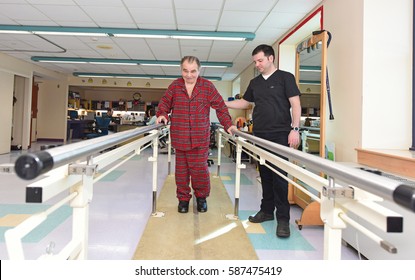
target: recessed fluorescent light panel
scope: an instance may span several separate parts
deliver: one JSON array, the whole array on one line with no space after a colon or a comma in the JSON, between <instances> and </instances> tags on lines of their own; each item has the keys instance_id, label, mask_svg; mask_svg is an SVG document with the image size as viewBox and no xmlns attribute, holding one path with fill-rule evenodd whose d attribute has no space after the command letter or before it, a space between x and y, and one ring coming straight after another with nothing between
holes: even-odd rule
<instances>
[{"instance_id":1,"label":"recessed fluorescent light panel","mask_svg":"<svg viewBox=\"0 0 415 280\"><path fill-rule=\"evenodd\" d=\"M171 67L179 67L180 65L180 63L176 64L165 64L159 63L161 64L149 63L140 63L141 66L156 66Z\"/></svg>"},{"instance_id":2,"label":"recessed fluorescent light panel","mask_svg":"<svg viewBox=\"0 0 415 280\"><path fill-rule=\"evenodd\" d=\"M34 31L31 33L39 35L47 35L66 36L82 36L99 37L107 37L108 35L104 33L97 33L79 32L59 32L41 31Z\"/></svg>"},{"instance_id":3,"label":"recessed fluorescent light panel","mask_svg":"<svg viewBox=\"0 0 415 280\"><path fill-rule=\"evenodd\" d=\"M173 39L183 39L206 40L222 40L251 41L255 38L255 34L250 32L231 32L209 31L172 30L168 30L154 29L155 30L145 29L117 28L80 27L41 26L0 25L0 32L5 31L9 33L21 34L23 32L42 35L83 36L99 36L122 37L150 38Z\"/></svg>"},{"instance_id":4,"label":"recessed fluorescent light panel","mask_svg":"<svg viewBox=\"0 0 415 280\"><path fill-rule=\"evenodd\" d=\"M126 38L141 38L158 39L166 39L170 38L170 36L164 35L160 35L142 34L112 34L113 37Z\"/></svg>"},{"instance_id":5,"label":"recessed fluorescent light panel","mask_svg":"<svg viewBox=\"0 0 415 280\"><path fill-rule=\"evenodd\" d=\"M88 63L92 64L103 65L127 65L136 66L139 64L135 63L119 62L110 62L112 61L104 62L105 61L101 62L97 62L89 61Z\"/></svg>"},{"instance_id":6,"label":"recessed fluorescent light panel","mask_svg":"<svg viewBox=\"0 0 415 280\"><path fill-rule=\"evenodd\" d=\"M0 33L3 34L27 34L29 35L34 33L27 31L11 30L0 30Z\"/></svg>"},{"instance_id":7,"label":"recessed fluorescent light panel","mask_svg":"<svg viewBox=\"0 0 415 280\"><path fill-rule=\"evenodd\" d=\"M133 78L154 79L175 79L180 77L182 76L176 75L157 75L135 74L130 74L108 73L93 73L77 72L73 72L73 75L77 77L100 78L98 77L113 78ZM205 76L203 76L204 78L215 81L222 81L221 77Z\"/></svg>"},{"instance_id":8,"label":"recessed fluorescent light panel","mask_svg":"<svg viewBox=\"0 0 415 280\"><path fill-rule=\"evenodd\" d=\"M116 59L94 58L90 58L68 57L53 57L37 56L33 56L30 60L38 62L61 63L88 63L92 64L123 65L127 65L158 66L180 66L180 61L153 60L145 60L123 59ZM205 62L201 62L202 67L209 68L221 68L232 67L234 63L226 62Z\"/></svg>"}]
</instances>

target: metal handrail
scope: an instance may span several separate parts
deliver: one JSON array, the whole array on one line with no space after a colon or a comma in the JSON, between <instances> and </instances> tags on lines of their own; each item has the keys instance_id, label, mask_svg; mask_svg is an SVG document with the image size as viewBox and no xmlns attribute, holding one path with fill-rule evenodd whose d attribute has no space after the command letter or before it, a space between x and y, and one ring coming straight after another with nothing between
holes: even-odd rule
<instances>
[{"instance_id":1,"label":"metal handrail","mask_svg":"<svg viewBox=\"0 0 415 280\"><path fill-rule=\"evenodd\" d=\"M70 194L45 211L31 216L22 223L5 232L5 240L10 259L17 260L25 259L22 242L22 238L38 226L53 212L65 203L69 203L72 208L72 240L57 254L50 252L39 257L42 259L87 259L89 205L93 196L93 184L109 171L97 175L98 171L116 162L109 170L113 170L149 146L149 140L153 148L153 155L148 160L153 164L153 178L152 182L153 204L152 215L160 217L164 214L156 212L157 176L157 170L158 138L161 131L156 129L165 126L160 124L135 129L50 149L38 152L24 154L17 159L15 166L15 171L21 178L26 179L34 178L50 170L48 176L26 187L26 202L42 203L69 189ZM107 152L95 156L95 153L119 144L123 144ZM125 160L117 161L122 157L131 154ZM86 159L86 161L74 163L78 160ZM139 137L150 131L147 136ZM126 144L127 140L133 140Z\"/></svg>"},{"instance_id":2,"label":"metal handrail","mask_svg":"<svg viewBox=\"0 0 415 280\"><path fill-rule=\"evenodd\" d=\"M50 170L75 161L84 157L122 143L130 139L143 134L152 130L166 126L162 124L157 124L117 133L103 137L95 138L50 149L33 153L24 154L17 158L14 166L15 172L19 177L26 180L30 180L35 178L42 174L46 173Z\"/></svg>"},{"instance_id":3,"label":"metal handrail","mask_svg":"<svg viewBox=\"0 0 415 280\"><path fill-rule=\"evenodd\" d=\"M322 172L328 176L335 178L353 186L357 186L362 189L390 201L393 201L399 205L414 212L415 212L415 187L407 185L401 182L384 177L354 168L348 167L338 163L297 150L281 145L272 142L240 131L235 131L234 135L244 138L254 144L295 161L301 162L309 168L318 171Z\"/></svg>"},{"instance_id":4,"label":"metal handrail","mask_svg":"<svg viewBox=\"0 0 415 280\"><path fill-rule=\"evenodd\" d=\"M219 140L223 138L236 145L235 202L235 212L226 216L230 219L237 219L239 199L241 170L246 167L241 161L242 151L249 152L258 163L267 167L306 194L311 194L303 185L311 188L319 193L319 197L312 196L319 204L320 217L324 225L324 259L341 259L342 230L350 226L354 228L375 242L383 249L393 254L397 252L397 247L350 217L348 213L354 214L378 229L386 233L392 233L403 232L404 219L402 215L377 203L383 199L393 201L397 204L414 212L415 188L384 177L337 163L253 136L246 132L234 131L232 135L227 134L221 126ZM276 170L275 166L286 172L287 176Z\"/></svg>"}]
</instances>

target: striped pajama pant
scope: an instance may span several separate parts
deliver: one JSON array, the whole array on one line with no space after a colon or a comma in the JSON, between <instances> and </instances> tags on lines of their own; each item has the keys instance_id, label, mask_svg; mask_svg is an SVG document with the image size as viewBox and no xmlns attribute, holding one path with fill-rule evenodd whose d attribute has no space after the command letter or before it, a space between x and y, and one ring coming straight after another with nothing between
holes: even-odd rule
<instances>
[{"instance_id":1,"label":"striped pajama pant","mask_svg":"<svg viewBox=\"0 0 415 280\"><path fill-rule=\"evenodd\" d=\"M177 188L176 193L179 201L188 201L192 198L190 183L194 193L197 198L205 198L209 196L210 192L210 176L207 161L208 157L209 147L199 147L186 151L176 149L175 152L176 159L175 174L175 179Z\"/></svg>"}]
</instances>

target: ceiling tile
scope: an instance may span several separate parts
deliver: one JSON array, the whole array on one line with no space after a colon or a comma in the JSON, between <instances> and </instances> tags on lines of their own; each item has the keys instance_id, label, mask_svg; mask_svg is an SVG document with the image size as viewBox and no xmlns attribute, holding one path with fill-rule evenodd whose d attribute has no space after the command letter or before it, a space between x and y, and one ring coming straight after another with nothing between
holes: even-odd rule
<instances>
[{"instance_id":1,"label":"ceiling tile","mask_svg":"<svg viewBox=\"0 0 415 280\"><path fill-rule=\"evenodd\" d=\"M176 24L173 11L169 9L158 9L155 13L153 8L131 8L129 9L134 20L138 25L139 28L142 28L142 24L150 25L154 24L158 24L168 26L176 26ZM153 27L149 29L154 29Z\"/></svg>"},{"instance_id":2,"label":"ceiling tile","mask_svg":"<svg viewBox=\"0 0 415 280\"><path fill-rule=\"evenodd\" d=\"M76 2L78 5L83 6L98 6L117 7L124 7L124 3L122 3L126 1L120 0L77 0L73 2Z\"/></svg>"},{"instance_id":3,"label":"ceiling tile","mask_svg":"<svg viewBox=\"0 0 415 280\"><path fill-rule=\"evenodd\" d=\"M212 26L216 26L218 22L220 13L219 14L219 10L199 10L181 9L177 9L176 11L177 21L178 25L189 25L202 26L207 25ZM216 29L212 29L213 32Z\"/></svg>"},{"instance_id":4,"label":"ceiling tile","mask_svg":"<svg viewBox=\"0 0 415 280\"><path fill-rule=\"evenodd\" d=\"M225 68L215 69L206 67L202 69L204 70L203 74L206 76L222 76L226 70Z\"/></svg>"},{"instance_id":5,"label":"ceiling tile","mask_svg":"<svg viewBox=\"0 0 415 280\"><path fill-rule=\"evenodd\" d=\"M34 20L36 21L30 20L16 20L14 24L11 25L25 25L42 26L57 26L57 25L54 21L50 20Z\"/></svg>"},{"instance_id":6,"label":"ceiling tile","mask_svg":"<svg viewBox=\"0 0 415 280\"><path fill-rule=\"evenodd\" d=\"M279 0L261 0L259 5L257 1L247 0L227 0L225 3L224 10L229 11L256 11L267 12L271 10L278 1Z\"/></svg>"},{"instance_id":7,"label":"ceiling tile","mask_svg":"<svg viewBox=\"0 0 415 280\"><path fill-rule=\"evenodd\" d=\"M39 5L35 7L45 15L52 20L57 21L74 21L74 16L72 15L76 15L76 21L85 22L87 22L91 20L88 16L83 10L76 6L67 6L63 7L59 5L50 5L46 6L42 5Z\"/></svg>"},{"instance_id":8,"label":"ceiling tile","mask_svg":"<svg viewBox=\"0 0 415 280\"><path fill-rule=\"evenodd\" d=\"M199 58L199 60L203 61L207 61L209 56L210 51L210 47L204 47L200 46L196 47L192 47L182 46L181 48L182 56L195 56ZM180 59L181 58L177 59L180 60Z\"/></svg>"},{"instance_id":9,"label":"ceiling tile","mask_svg":"<svg viewBox=\"0 0 415 280\"><path fill-rule=\"evenodd\" d=\"M307 13L309 12L320 3L323 1L317 0L310 0L306 1L302 0L280 0L276 5L274 8L274 12L287 13Z\"/></svg>"},{"instance_id":10,"label":"ceiling tile","mask_svg":"<svg viewBox=\"0 0 415 280\"><path fill-rule=\"evenodd\" d=\"M256 28L265 18L265 14L260 12L255 12L235 11L224 11L221 17L220 22L220 26L221 28L230 27L254 27Z\"/></svg>"},{"instance_id":11,"label":"ceiling tile","mask_svg":"<svg viewBox=\"0 0 415 280\"><path fill-rule=\"evenodd\" d=\"M202 10L219 10L223 7L222 6L225 1L223 0L214 0L204 1L184 0L174 0L174 5L176 9L181 9Z\"/></svg>"},{"instance_id":12,"label":"ceiling tile","mask_svg":"<svg viewBox=\"0 0 415 280\"><path fill-rule=\"evenodd\" d=\"M163 9L172 9L172 5L173 1L159 0L144 1L130 0L123 0L124 3L126 7L133 8L144 8Z\"/></svg>"},{"instance_id":13,"label":"ceiling tile","mask_svg":"<svg viewBox=\"0 0 415 280\"><path fill-rule=\"evenodd\" d=\"M66 53L62 55L59 55L59 57L79 57L98 58L102 58L96 51L88 47L88 49L79 49L71 51L69 51Z\"/></svg>"},{"instance_id":14,"label":"ceiling tile","mask_svg":"<svg viewBox=\"0 0 415 280\"><path fill-rule=\"evenodd\" d=\"M280 13L272 12L263 23L260 27L273 28L283 28L288 29L292 27L296 23L302 19L305 15L304 13Z\"/></svg>"},{"instance_id":15,"label":"ceiling tile","mask_svg":"<svg viewBox=\"0 0 415 280\"><path fill-rule=\"evenodd\" d=\"M33 5L53 5L57 4L62 5L74 5L74 1L72 0L61 0L57 1L53 0L27 0L25 1L18 1L18 2L22 2L27 2ZM17 2L15 1L12 2ZM78 0L77 2L79 2Z\"/></svg>"},{"instance_id":16,"label":"ceiling tile","mask_svg":"<svg viewBox=\"0 0 415 280\"><path fill-rule=\"evenodd\" d=\"M16 22L9 18L4 15L1 14L1 11L0 14L0 20L1 24L8 25L15 25L16 23ZM1 4L0 7L1 9Z\"/></svg>"},{"instance_id":17,"label":"ceiling tile","mask_svg":"<svg viewBox=\"0 0 415 280\"><path fill-rule=\"evenodd\" d=\"M48 20L47 16L46 16L37 9L29 5L11 4L0 4L0 13L4 16L12 19L16 21L29 19L32 21Z\"/></svg>"},{"instance_id":18,"label":"ceiling tile","mask_svg":"<svg viewBox=\"0 0 415 280\"><path fill-rule=\"evenodd\" d=\"M181 54L180 49L179 40L170 40L167 42L162 42L166 40L157 39L153 39L151 40L147 40L149 48L150 47L152 51L152 52L157 60L176 60L176 61L181 59ZM171 59L174 58L176 59Z\"/></svg>"},{"instance_id":19,"label":"ceiling tile","mask_svg":"<svg viewBox=\"0 0 415 280\"><path fill-rule=\"evenodd\" d=\"M259 42L263 42L271 45L273 44L287 32L287 29L285 28L264 28L262 27L260 28L261 32L257 32L256 39Z\"/></svg>"},{"instance_id":20,"label":"ceiling tile","mask_svg":"<svg viewBox=\"0 0 415 280\"><path fill-rule=\"evenodd\" d=\"M109 27L111 23L128 23L132 21L132 19L130 15L124 7L118 7L98 6L84 6L83 8L86 13L88 13L91 18L101 26Z\"/></svg>"},{"instance_id":21,"label":"ceiling tile","mask_svg":"<svg viewBox=\"0 0 415 280\"><path fill-rule=\"evenodd\" d=\"M13 0L7 1L8 0L4 1L5 0L1 1L2 3L6 4L10 3L15 4L28 4L26 3L31 1L21 0L17 0L11 1Z\"/></svg>"},{"instance_id":22,"label":"ceiling tile","mask_svg":"<svg viewBox=\"0 0 415 280\"><path fill-rule=\"evenodd\" d=\"M204 25L186 24L179 24L178 26L178 30L184 30L201 31L218 31L216 25Z\"/></svg>"},{"instance_id":23,"label":"ceiling tile","mask_svg":"<svg viewBox=\"0 0 415 280\"><path fill-rule=\"evenodd\" d=\"M179 66L175 67L162 67L162 69L166 76L167 75L181 75L181 70Z\"/></svg>"},{"instance_id":24,"label":"ceiling tile","mask_svg":"<svg viewBox=\"0 0 415 280\"><path fill-rule=\"evenodd\" d=\"M120 49L122 49L125 54L131 59L142 59L151 60L155 59L154 55L147 42L145 39L135 38L113 38L114 42L118 45Z\"/></svg>"}]
</instances>

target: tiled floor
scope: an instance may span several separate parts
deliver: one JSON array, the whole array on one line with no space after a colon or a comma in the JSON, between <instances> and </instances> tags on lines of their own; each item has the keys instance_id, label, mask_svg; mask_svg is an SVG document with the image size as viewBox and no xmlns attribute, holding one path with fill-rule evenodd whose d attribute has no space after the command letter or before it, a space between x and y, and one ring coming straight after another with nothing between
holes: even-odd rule
<instances>
[{"instance_id":1,"label":"tiled floor","mask_svg":"<svg viewBox=\"0 0 415 280\"><path fill-rule=\"evenodd\" d=\"M97 260L130 260L132 257L152 211L152 168L147 159L151 154L151 149L147 149L110 173L100 181L95 184L93 198L90 204L88 259ZM247 234L255 249L260 260L323 260L323 228L319 226L304 226L300 231L294 221L301 217L302 209L297 206L293 205L291 209L291 237L287 239L280 239L275 236L276 221L269 221L251 228ZM27 181L20 179L15 175L5 174L0 174L0 259L9 259L4 241L4 232L15 225L17 221L24 219L28 215L47 208L53 202L42 204L25 204L25 186L38 179ZM36 259L41 255L51 250L57 252L70 240L72 227L71 210L69 206L65 205L38 228L24 238L25 259ZM255 213L258 209L261 197L261 191L260 184L257 179L258 175L254 164L247 163L241 178L241 193L239 203L239 217L241 221L246 222L248 216ZM235 164L225 153L222 158L220 174L232 202L234 199ZM158 189L162 187L167 174L167 154L160 154L158 166ZM360 258L351 247L342 246L342 260L353 260ZM13 150L10 154L0 155L0 164L7 163L13 163L22 152ZM44 143L38 142L33 144L32 151L39 150L41 145L54 143ZM217 166L216 162L210 168L212 174L217 174ZM174 159L172 169L174 170Z\"/></svg>"}]
</instances>

